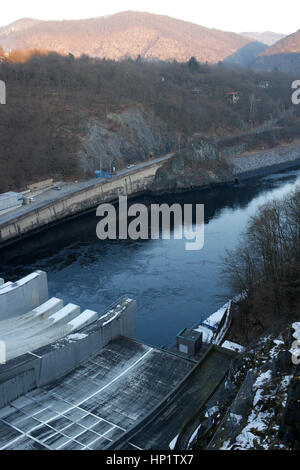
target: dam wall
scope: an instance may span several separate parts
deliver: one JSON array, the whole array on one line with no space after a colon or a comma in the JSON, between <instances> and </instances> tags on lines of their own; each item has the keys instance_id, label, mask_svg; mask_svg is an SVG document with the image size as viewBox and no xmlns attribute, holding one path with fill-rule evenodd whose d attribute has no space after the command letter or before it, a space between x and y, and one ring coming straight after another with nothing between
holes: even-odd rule
<instances>
[{"instance_id":1,"label":"dam wall","mask_svg":"<svg viewBox=\"0 0 300 470\"><path fill-rule=\"evenodd\" d=\"M39 270L21 279L14 283L8 283L5 285L0 286L0 320L4 320L10 318L24 314L32 310L48 300L48 291L47 274L44 272Z\"/></svg>"},{"instance_id":2,"label":"dam wall","mask_svg":"<svg viewBox=\"0 0 300 470\"><path fill-rule=\"evenodd\" d=\"M136 301L127 298L123 298L107 310L98 320L83 328L75 334L71 334L60 340L31 352L29 352L0 366L0 408L27 392L37 387L45 385L58 379L68 373L84 361L94 356L97 352L119 336L123 336L135 339L136 333Z\"/></svg>"},{"instance_id":3,"label":"dam wall","mask_svg":"<svg viewBox=\"0 0 300 470\"><path fill-rule=\"evenodd\" d=\"M123 176L119 176L115 179L104 181L100 183L95 181L95 184L79 190L70 193L60 198L47 203L34 206L23 214L12 217L9 220L2 223L0 218L0 247L3 247L26 236L31 233L38 231L67 218L73 217L97 206L102 203L112 202L117 201L119 196L126 196L131 197L147 190L151 187L157 170L164 162L157 162L151 165L137 170Z\"/></svg>"}]
</instances>

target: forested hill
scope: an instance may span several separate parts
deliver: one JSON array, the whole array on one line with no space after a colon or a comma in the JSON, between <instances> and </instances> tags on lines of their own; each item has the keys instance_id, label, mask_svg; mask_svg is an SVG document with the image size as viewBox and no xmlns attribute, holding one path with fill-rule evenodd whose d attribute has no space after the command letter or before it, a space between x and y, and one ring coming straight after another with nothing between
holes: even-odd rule
<instances>
[{"instance_id":1,"label":"forested hill","mask_svg":"<svg viewBox=\"0 0 300 470\"><path fill-rule=\"evenodd\" d=\"M249 71L231 70L222 65L214 66L200 64L193 58L185 63L152 63L129 60L118 62L106 60L91 59L86 56L76 59L72 55L66 56L51 53L43 56L35 55L24 63L0 62L0 79L7 83L7 104L0 107L0 192L12 189L19 189L40 178L49 177L78 178L82 176L82 139L104 146L111 142L110 153L117 167L148 158L151 152L154 156L184 147L189 136L198 133L205 135L219 136L241 133L270 119L281 115L282 111L291 107L291 82L298 77L281 73L256 73ZM237 101L233 101L232 91L238 95ZM90 150L85 158L91 157Z\"/></svg>"},{"instance_id":2,"label":"forested hill","mask_svg":"<svg viewBox=\"0 0 300 470\"><path fill-rule=\"evenodd\" d=\"M114 59L121 59L129 56L135 59L139 56L150 59L186 61L193 55L200 61L214 63L225 59L253 40L235 33L226 32L201 26L169 17L146 13L127 11L110 16L81 20L55 21L41 21L29 19L23 19L0 29L0 44L5 50L18 49L32 49L49 50L67 54L70 52L76 56L84 54L94 57Z\"/></svg>"},{"instance_id":3,"label":"forested hill","mask_svg":"<svg viewBox=\"0 0 300 470\"><path fill-rule=\"evenodd\" d=\"M285 37L264 51L256 57L253 63L253 68L260 70L273 70L292 71L299 74L300 72L300 30L290 35Z\"/></svg>"}]
</instances>

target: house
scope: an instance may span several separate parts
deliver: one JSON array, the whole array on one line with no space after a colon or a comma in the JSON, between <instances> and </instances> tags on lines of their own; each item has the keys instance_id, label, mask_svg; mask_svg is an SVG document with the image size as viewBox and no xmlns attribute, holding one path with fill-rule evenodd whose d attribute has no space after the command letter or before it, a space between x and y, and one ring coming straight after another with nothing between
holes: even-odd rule
<instances>
[{"instance_id":1,"label":"house","mask_svg":"<svg viewBox=\"0 0 300 470\"><path fill-rule=\"evenodd\" d=\"M232 104L237 104L240 98L239 92L235 91L230 91L232 92L227 93L227 97L228 101Z\"/></svg>"},{"instance_id":2,"label":"house","mask_svg":"<svg viewBox=\"0 0 300 470\"><path fill-rule=\"evenodd\" d=\"M266 89L270 87L270 83L267 81L260 81L256 86L257 88Z\"/></svg>"},{"instance_id":3,"label":"house","mask_svg":"<svg viewBox=\"0 0 300 470\"><path fill-rule=\"evenodd\" d=\"M198 87L194 87L192 91L193 94L195 95L199 95L201 93L201 89Z\"/></svg>"}]
</instances>

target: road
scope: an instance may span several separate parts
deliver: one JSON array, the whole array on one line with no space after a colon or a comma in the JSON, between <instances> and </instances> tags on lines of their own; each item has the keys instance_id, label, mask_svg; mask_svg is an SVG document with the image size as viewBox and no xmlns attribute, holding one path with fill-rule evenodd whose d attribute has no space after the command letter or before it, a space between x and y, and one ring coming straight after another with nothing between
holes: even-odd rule
<instances>
[{"instance_id":1,"label":"road","mask_svg":"<svg viewBox=\"0 0 300 470\"><path fill-rule=\"evenodd\" d=\"M32 206L30 205L24 205L17 209L11 211L0 216L0 225L7 223L16 218L26 213L28 213L49 203L81 190L88 188L96 184L102 184L108 180L106 180L93 178L88 180L72 183L61 182L56 184L62 189L60 190L50 189L34 197L35 201ZM125 168L117 172L116 171L116 176L120 176L129 175L135 171L169 159L174 155L174 153L170 153L163 156L140 163L129 169Z\"/></svg>"}]
</instances>

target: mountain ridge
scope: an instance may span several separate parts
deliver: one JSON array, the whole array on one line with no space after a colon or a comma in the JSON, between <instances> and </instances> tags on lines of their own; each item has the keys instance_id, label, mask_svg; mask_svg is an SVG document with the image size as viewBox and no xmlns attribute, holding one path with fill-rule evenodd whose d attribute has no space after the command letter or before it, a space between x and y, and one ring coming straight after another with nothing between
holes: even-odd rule
<instances>
[{"instance_id":1,"label":"mountain ridge","mask_svg":"<svg viewBox=\"0 0 300 470\"><path fill-rule=\"evenodd\" d=\"M282 33L278 33L271 31L264 31L260 32L241 32L240 34L253 40L256 41L260 42L267 45L267 46L271 46L277 42L285 37L286 37L286 35Z\"/></svg>"},{"instance_id":2,"label":"mountain ridge","mask_svg":"<svg viewBox=\"0 0 300 470\"><path fill-rule=\"evenodd\" d=\"M286 72L290 71L300 73L300 29L294 33L283 38L272 46L262 52L254 59L253 68L257 70L272 70L274 69Z\"/></svg>"},{"instance_id":3,"label":"mountain ridge","mask_svg":"<svg viewBox=\"0 0 300 470\"><path fill-rule=\"evenodd\" d=\"M51 50L65 54L71 53L76 56L86 54L95 57L118 60L128 57L136 58L140 55L148 60L169 60L186 61L192 56L196 56L197 61L215 63L224 59L249 43L252 40L236 33L223 31L172 18L168 16L129 11L125 11L109 16L79 20L46 21L30 19L21 19L16 31L14 24L0 28L0 44L5 50L18 49L34 49Z\"/></svg>"}]
</instances>

